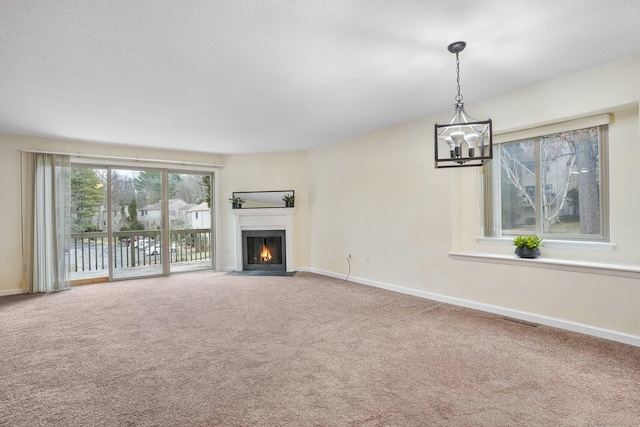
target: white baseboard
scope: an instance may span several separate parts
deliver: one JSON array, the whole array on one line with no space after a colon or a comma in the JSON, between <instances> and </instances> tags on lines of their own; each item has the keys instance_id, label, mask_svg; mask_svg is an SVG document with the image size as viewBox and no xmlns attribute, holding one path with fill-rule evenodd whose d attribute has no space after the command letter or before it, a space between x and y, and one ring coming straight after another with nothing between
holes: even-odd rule
<instances>
[{"instance_id":1,"label":"white baseboard","mask_svg":"<svg viewBox=\"0 0 640 427\"><path fill-rule=\"evenodd\" d=\"M464 299L408 288L381 282L355 277L349 277L349 281L410 295L454 305L465 307L535 323L580 333L640 347L640 336L633 335L591 326L555 318L493 305L486 304ZM340 279L345 279L346 275L324 270L311 268L310 272Z\"/></svg>"},{"instance_id":2,"label":"white baseboard","mask_svg":"<svg viewBox=\"0 0 640 427\"><path fill-rule=\"evenodd\" d=\"M26 290L22 288L14 288L16 289L0 290L0 296L6 296L13 295L17 295L26 293Z\"/></svg>"}]
</instances>

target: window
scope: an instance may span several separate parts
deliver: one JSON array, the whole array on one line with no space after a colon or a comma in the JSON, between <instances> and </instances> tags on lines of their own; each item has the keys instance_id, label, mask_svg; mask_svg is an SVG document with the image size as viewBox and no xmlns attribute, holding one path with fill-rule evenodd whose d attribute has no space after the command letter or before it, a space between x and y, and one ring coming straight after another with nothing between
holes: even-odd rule
<instances>
[{"instance_id":1,"label":"window","mask_svg":"<svg viewBox=\"0 0 640 427\"><path fill-rule=\"evenodd\" d=\"M606 174L606 139L608 127L605 123L594 126L565 129L552 133L543 133L549 130L557 130L558 126L527 131L526 138L514 139L524 133L503 136L496 148L494 158L485 172L485 235L489 237L512 236L530 234L536 234L546 239L608 241L608 192Z\"/></svg>"}]
</instances>

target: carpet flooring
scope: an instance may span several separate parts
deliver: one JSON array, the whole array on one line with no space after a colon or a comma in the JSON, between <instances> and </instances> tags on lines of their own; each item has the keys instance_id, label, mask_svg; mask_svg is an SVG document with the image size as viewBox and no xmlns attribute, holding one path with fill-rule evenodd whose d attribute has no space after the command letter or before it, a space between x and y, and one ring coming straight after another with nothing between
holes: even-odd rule
<instances>
[{"instance_id":1,"label":"carpet flooring","mask_svg":"<svg viewBox=\"0 0 640 427\"><path fill-rule=\"evenodd\" d=\"M640 348L547 327L519 323L494 315L308 273L299 273L292 277L231 276L208 271L167 277L88 285L52 294L0 297L0 426L494 426L640 426Z\"/></svg>"}]
</instances>

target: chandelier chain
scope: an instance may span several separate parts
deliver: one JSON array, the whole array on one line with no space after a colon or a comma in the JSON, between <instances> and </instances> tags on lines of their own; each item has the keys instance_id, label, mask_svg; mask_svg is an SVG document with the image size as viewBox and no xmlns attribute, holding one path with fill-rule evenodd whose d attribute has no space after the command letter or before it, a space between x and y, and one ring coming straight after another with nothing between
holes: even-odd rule
<instances>
[{"instance_id":1,"label":"chandelier chain","mask_svg":"<svg viewBox=\"0 0 640 427\"><path fill-rule=\"evenodd\" d=\"M461 94L460 81L460 66L459 55L460 54L456 53L456 63L457 83L457 95L455 99L457 103L461 103L463 98Z\"/></svg>"}]
</instances>

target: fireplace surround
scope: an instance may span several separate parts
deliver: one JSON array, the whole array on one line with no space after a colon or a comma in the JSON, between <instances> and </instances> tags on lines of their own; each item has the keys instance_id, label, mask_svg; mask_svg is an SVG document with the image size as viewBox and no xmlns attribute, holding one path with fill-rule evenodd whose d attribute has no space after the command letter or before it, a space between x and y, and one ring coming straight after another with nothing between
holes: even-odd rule
<instances>
[{"instance_id":1,"label":"fireplace surround","mask_svg":"<svg viewBox=\"0 0 640 427\"><path fill-rule=\"evenodd\" d=\"M294 252L293 237L294 233L293 226L293 215L296 208L263 208L259 209L231 209L235 219L235 238L236 246L235 251L236 267L236 271L241 271L245 270L244 253L243 249L246 244L243 238L243 232L249 232L258 231L263 232L282 231L281 240L284 251L283 256L284 265L281 267L283 271L294 272ZM273 267L265 267L263 264L262 269L273 269Z\"/></svg>"}]
</instances>

